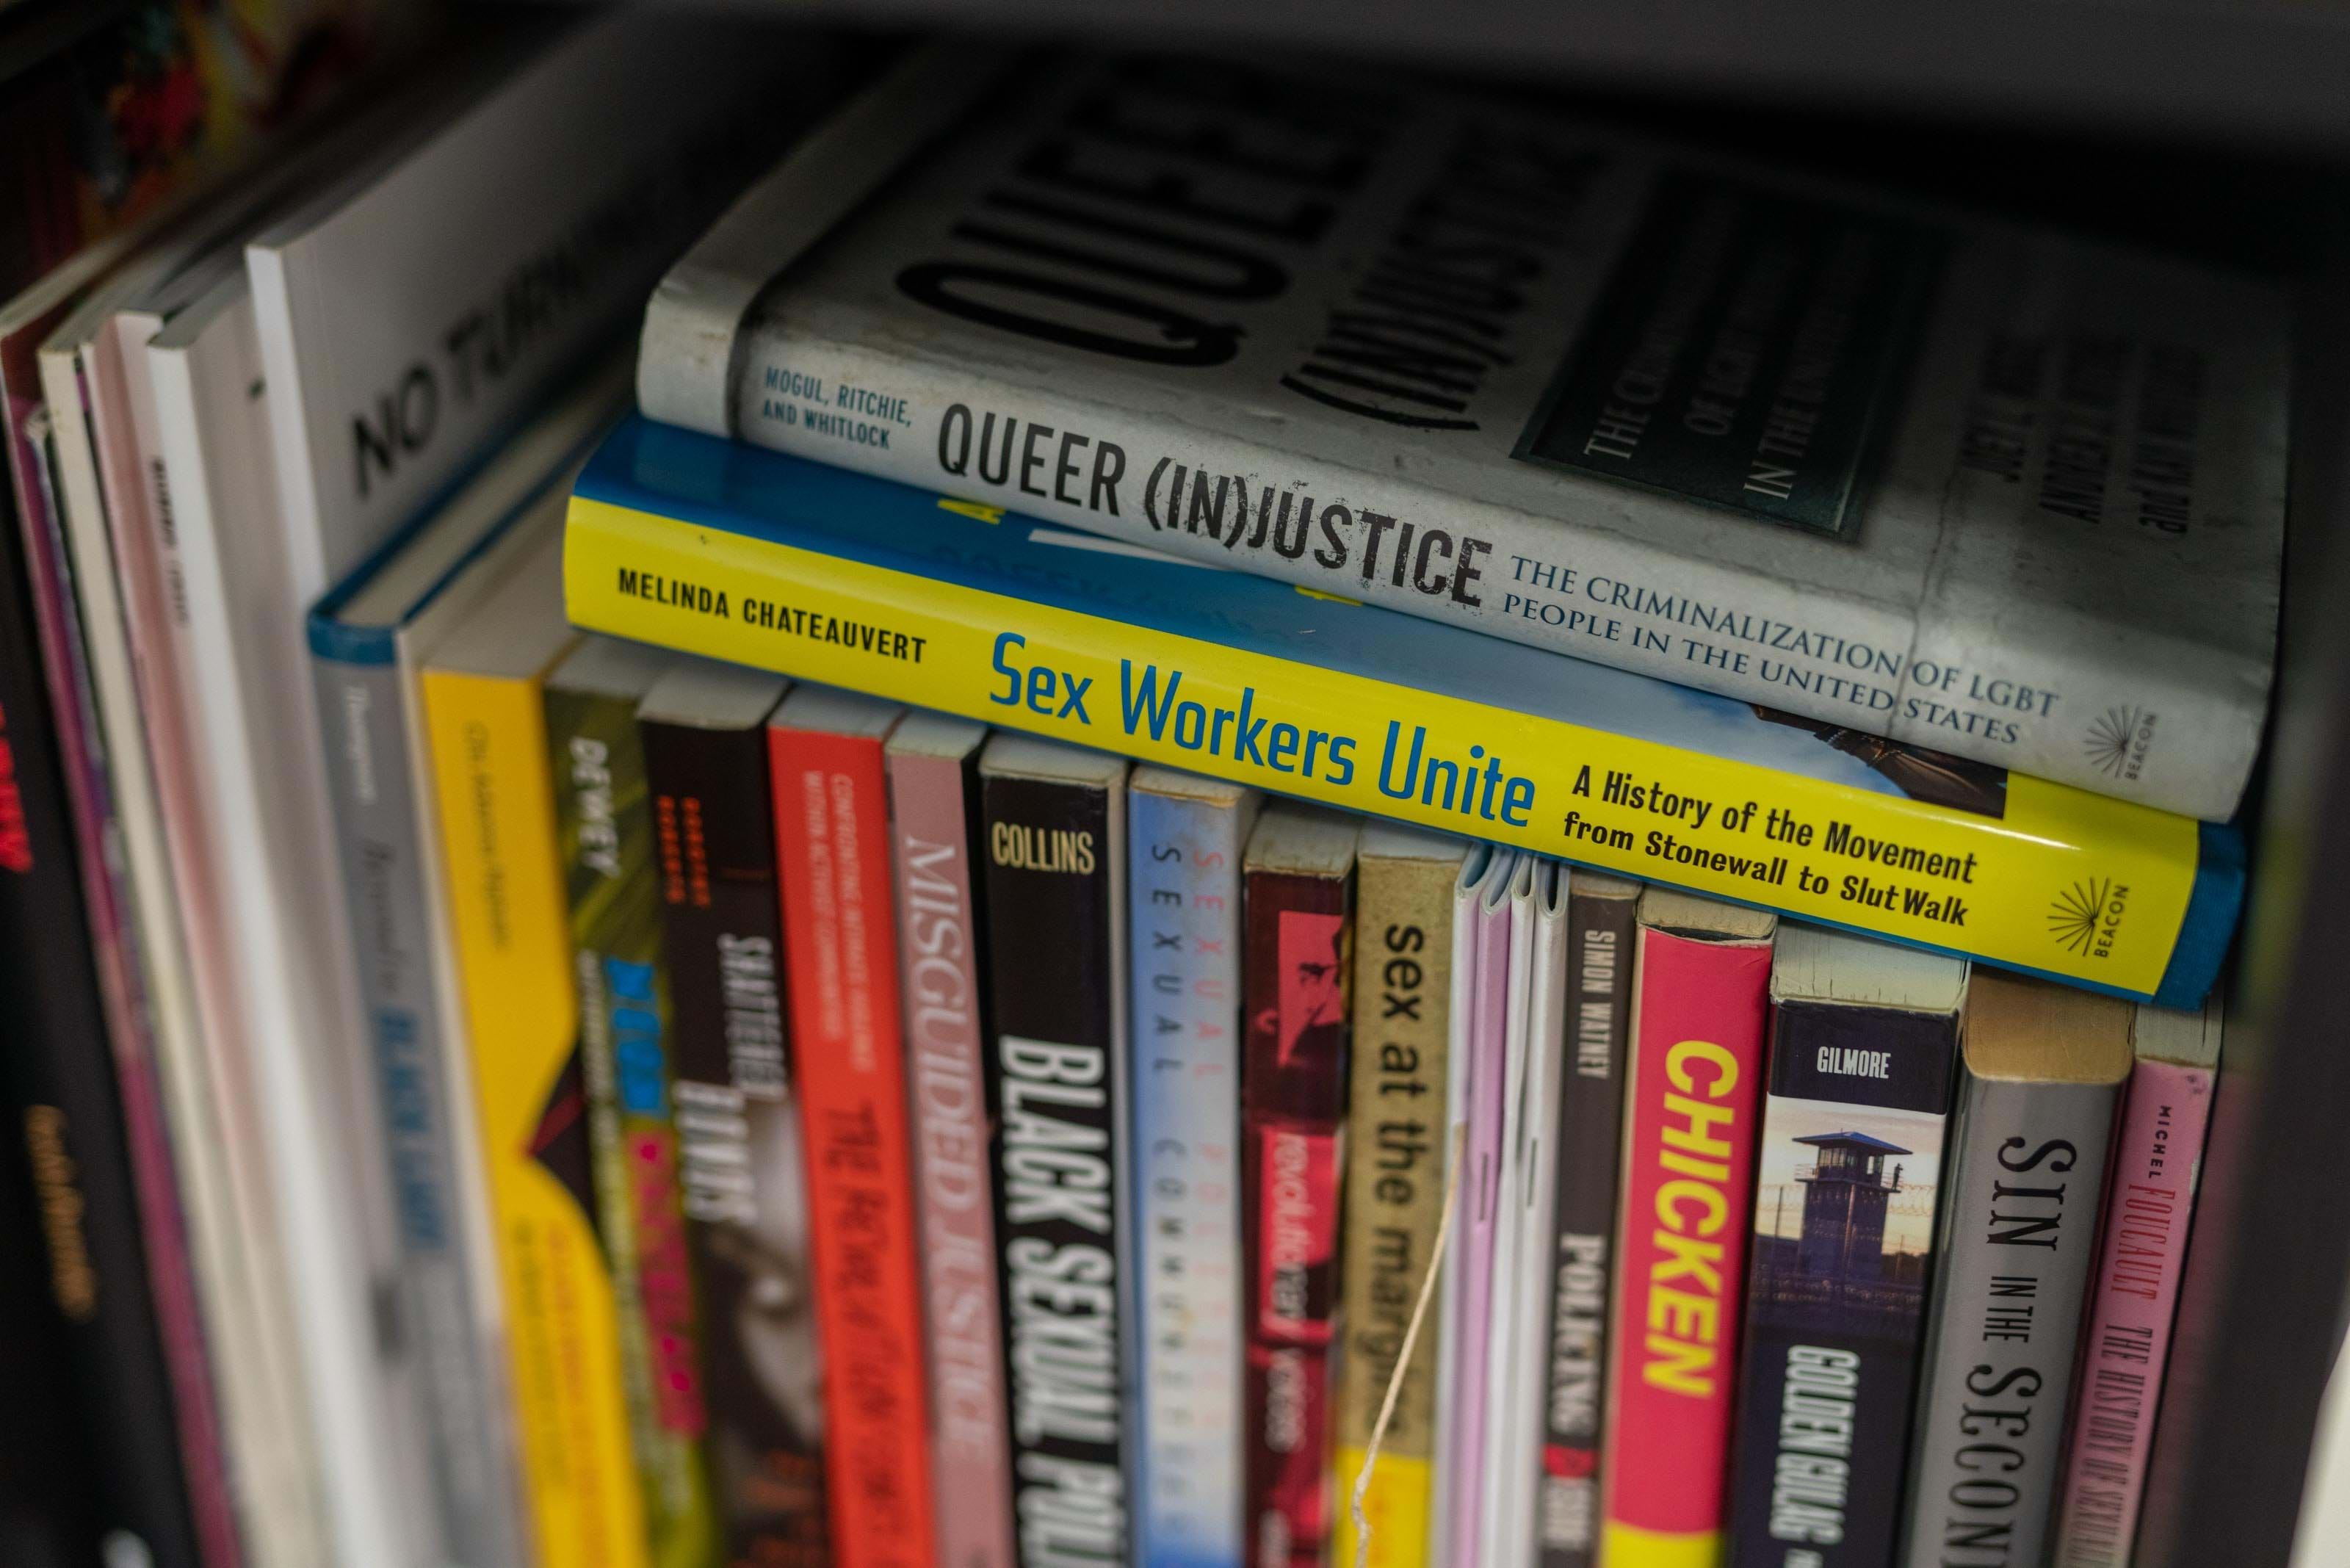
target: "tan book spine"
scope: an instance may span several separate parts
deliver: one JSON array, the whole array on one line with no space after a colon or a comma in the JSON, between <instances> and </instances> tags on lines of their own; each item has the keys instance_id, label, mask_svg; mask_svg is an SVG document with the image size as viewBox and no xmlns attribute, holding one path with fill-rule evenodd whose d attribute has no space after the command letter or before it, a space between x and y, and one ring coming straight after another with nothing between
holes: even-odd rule
<instances>
[{"instance_id":1,"label":"tan book spine","mask_svg":"<svg viewBox=\"0 0 2350 1568\"><path fill-rule=\"evenodd\" d=\"M1342 1252L1342 1339L1336 1418L1336 1563L1355 1563L1355 1531L1347 1505L1435 1246L1441 1215L1453 890L1461 859L1382 853L1367 841L1359 863L1348 1150ZM1433 1317L1421 1327L1364 1503L1371 1568L1427 1568L1433 1485L1438 1336Z\"/></svg>"}]
</instances>

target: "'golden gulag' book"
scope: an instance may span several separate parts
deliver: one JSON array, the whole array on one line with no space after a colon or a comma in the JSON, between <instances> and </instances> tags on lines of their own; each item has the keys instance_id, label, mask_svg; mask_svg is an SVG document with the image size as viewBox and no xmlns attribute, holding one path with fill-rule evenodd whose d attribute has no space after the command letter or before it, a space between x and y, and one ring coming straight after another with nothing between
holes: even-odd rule
<instances>
[{"instance_id":1,"label":"'golden gulag' book","mask_svg":"<svg viewBox=\"0 0 2350 1568\"><path fill-rule=\"evenodd\" d=\"M1552 854L1590 866L2171 1005L2194 1005L2208 991L2241 899L2241 845L2230 830L1765 710L1647 677L1231 572L1213 571L963 502L639 420L622 425L581 475L568 516L565 568L568 614L581 627L789 673L1322 802Z\"/></svg>"},{"instance_id":2,"label":"'golden gulag' book","mask_svg":"<svg viewBox=\"0 0 2350 1568\"><path fill-rule=\"evenodd\" d=\"M673 270L648 309L639 400L653 418L1033 513L1038 516L2209 820L2231 815L2257 748L2272 669L2282 554L2289 316L2281 294L2201 267L1939 210L1638 139L1547 111L1384 79L1278 77L1241 62L1054 57L948 79L918 57L853 112L925 125L941 98L970 98L969 117L816 241L800 193L855 179L838 136L795 152Z\"/></svg>"}]
</instances>

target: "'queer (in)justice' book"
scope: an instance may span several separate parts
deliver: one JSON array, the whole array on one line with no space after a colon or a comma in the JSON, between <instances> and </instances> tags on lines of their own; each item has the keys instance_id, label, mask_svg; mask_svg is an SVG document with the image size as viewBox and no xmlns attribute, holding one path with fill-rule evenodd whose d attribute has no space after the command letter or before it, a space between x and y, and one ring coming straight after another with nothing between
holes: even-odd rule
<instances>
[{"instance_id":1,"label":"'queer (in)justice' book","mask_svg":"<svg viewBox=\"0 0 2350 1568\"><path fill-rule=\"evenodd\" d=\"M2231 816L2261 738L2280 600L2290 335L2284 296L2243 277L1661 143L1543 108L1379 78L1275 75L1243 61L1058 56L1023 61L923 157L812 245L802 209L752 194L686 258L648 310L639 400L648 415L1616 666L2208 819ZM807 159L793 157L769 179L805 186Z\"/></svg>"}]
</instances>

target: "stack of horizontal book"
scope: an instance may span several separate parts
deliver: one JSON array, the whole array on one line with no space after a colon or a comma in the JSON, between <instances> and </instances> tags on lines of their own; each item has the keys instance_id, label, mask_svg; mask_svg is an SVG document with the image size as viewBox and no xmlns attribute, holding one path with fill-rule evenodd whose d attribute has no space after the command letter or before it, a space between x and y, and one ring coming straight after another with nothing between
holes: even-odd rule
<instances>
[{"instance_id":1,"label":"stack of horizontal book","mask_svg":"<svg viewBox=\"0 0 2350 1568\"><path fill-rule=\"evenodd\" d=\"M2243 893L2236 808L2261 748L2279 601L2289 317L2263 284L1369 74L1273 75L1262 64L871 45L660 12L499 21L239 179L0 304L16 520L0 552L0 692L26 821L0 941L66 976L10 1088L60 1302L77 1272L63 1203L143 1285L107 1321L142 1357L84 1398L149 1434L103 1461L143 1479L100 1511L160 1563L587 1567L1922 1567L2130 1561L2224 1025L2219 992ZM75 1060L72 1116L38 1115Z\"/></svg>"}]
</instances>

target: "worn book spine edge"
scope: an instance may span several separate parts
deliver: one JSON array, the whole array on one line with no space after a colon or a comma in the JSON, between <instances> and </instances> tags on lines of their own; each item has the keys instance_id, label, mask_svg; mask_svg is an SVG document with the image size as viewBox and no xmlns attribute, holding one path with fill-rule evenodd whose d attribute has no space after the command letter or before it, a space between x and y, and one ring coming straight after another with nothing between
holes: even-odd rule
<instances>
[{"instance_id":1,"label":"worn book spine edge","mask_svg":"<svg viewBox=\"0 0 2350 1568\"><path fill-rule=\"evenodd\" d=\"M616 1302L584 1186L575 1189L560 1168L560 1142L585 1113L575 1061L577 1016L567 913L557 856L545 722L537 683L428 670L423 683L455 951L506 1312L507 1349L516 1428L539 1561L546 1568L651 1568L623 1392Z\"/></svg>"},{"instance_id":2,"label":"worn book spine edge","mask_svg":"<svg viewBox=\"0 0 2350 1568\"><path fill-rule=\"evenodd\" d=\"M2040 1563L2047 1547L2082 1322L2094 1266L2113 1126L2122 1086L1982 1080L1962 1071L1944 1170L1945 1195L1938 1223L1944 1241L1929 1319L1899 1563L1908 1568L1940 1568L1962 1542L1997 1542L2015 1563ZM2008 1414L1993 1435L1966 1411L1996 1396ZM1981 1486L1985 1443L1998 1446L1999 1486ZM1987 1327L1994 1312L2002 1314L1996 1333Z\"/></svg>"},{"instance_id":3,"label":"worn book spine edge","mask_svg":"<svg viewBox=\"0 0 2350 1568\"><path fill-rule=\"evenodd\" d=\"M895 752L889 758L900 956L925 1288L934 1503L939 1560L944 1568L1011 1568L1014 1561L1010 1441L1003 1399L1003 1344L995 1264L996 1244L984 1087L990 1023L984 986L985 935L979 914L976 748L960 759Z\"/></svg>"},{"instance_id":4,"label":"worn book spine edge","mask_svg":"<svg viewBox=\"0 0 2350 1568\"><path fill-rule=\"evenodd\" d=\"M2176 1315L2179 1279L2190 1238L2200 1159L2210 1113L2215 1075L2210 1068L2145 1059L2135 1065L2120 1128L2082 1361L2068 1465L2051 1561L2055 1568L2125 1568L2131 1563Z\"/></svg>"},{"instance_id":5,"label":"worn book spine edge","mask_svg":"<svg viewBox=\"0 0 2350 1568\"><path fill-rule=\"evenodd\" d=\"M419 1349L435 1495L445 1541L457 1563L508 1563L521 1551L520 1520L495 1483L500 1469L485 1449L500 1420L490 1392L494 1354L476 1326L474 1282L465 1246L446 1055L423 861L426 854L401 671L391 635L347 644L344 658L313 653L312 676L326 758L340 878L355 947L353 968L377 1075L375 1099L399 1226L401 1301Z\"/></svg>"},{"instance_id":6,"label":"worn book spine edge","mask_svg":"<svg viewBox=\"0 0 2350 1568\"><path fill-rule=\"evenodd\" d=\"M1243 1557L1243 1475L1238 1446L1222 1438L1238 1429L1243 1412L1243 1287L1236 1263L1242 1241L1240 873L1246 818L1239 802L1215 802L1142 788L1129 794L1130 999L1139 1316L1138 1549L1144 1561L1166 1568L1236 1568Z\"/></svg>"},{"instance_id":7,"label":"worn book spine edge","mask_svg":"<svg viewBox=\"0 0 2350 1568\"><path fill-rule=\"evenodd\" d=\"M739 532L723 514L673 515L577 494L568 513L565 569L568 614L577 626L824 681L1088 745L1103 744L1133 756L1440 830L1462 829L1645 881L1668 881L1638 850L1559 833L1553 819L1464 821L1461 813L1378 788L1378 759L1367 755L1348 783L1252 765L1136 731L1130 735L993 699L999 634L1024 638L1022 661L1068 670L1114 701L1124 665L1151 662L1183 671L1185 695L1237 710L1251 694L1277 690L1339 725L1376 737L1400 713L1427 727L1430 746L1464 755L1472 738L1508 755L1557 801L1574 798L1579 773L1596 783L1613 769L1637 776L1696 770L1719 782L1721 796L1851 823L1854 831L1979 858L1981 878L2059 893L2108 864L2111 850L2092 816L2075 819L2081 836L2012 834L1993 819L1846 789L1731 759L1711 757L1156 628ZM1788 891L1794 873L1763 845L1750 867L1670 862L1671 882L1709 895L2166 1006L2196 1006L2208 992L2233 928L2242 888L2242 846L2231 830L2206 824L2181 841L2193 854L2167 865L2139 855L2141 893L2167 880L2184 912L2170 934L2148 933L2161 957L2142 981L2118 981L2108 962L2051 940L2046 904L1994 922L1976 909L1963 930L1923 917L1837 902L1817 907ZM699 583L723 570L736 593L861 628L881 624L920 643L920 658L895 658L660 603L620 587L650 576Z\"/></svg>"},{"instance_id":8,"label":"worn book spine edge","mask_svg":"<svg viewBox=\"0 0 2350 1568\"><path fill-rule=\"evenodd\" d=\"M1336 1489L1342 1499L1350 1496L1391 1376L1422 1273L1438 1263L1433 1251L1442 1216L1452 984L1452 898L1461 862L1366 857L1359 861L1348 1116L1349 1143L1340 1263L1344 1342L1334 1415ZM1439 1334L1424 1321L1362 1503L1370 1541L1366 1568L1429 1568L1436 1451L1434 1431ZM1352 1568L1357 1547L1351 1510L1341 1507L1332 1561Z\"/></svg>"},{"instance_id":9,"label":"worn book spine edge","mask_svg":"<svg viewBox=\"0 0 2350 1568\"><path fill-rule=\"evenodd\" d=\"M886 778L881 738L795 730L779 722L766 732L785 919L785 948L794 1054L807 1136L806 1154L818 1324L827 1355L826 1387L827 1474L837 1561L852 1568L931 1568L934 1552L915 1210L890 887Z\"/></svg>"},{"instance_id":10,"label":"worn book spine edge","mask_svg":"<svg viewBox=\"0 0 2350 1568\"><path fill-rule=\"evenodd\" d=\"M1767 629L1805 628L1843 648L1896 649L1960 639L1960 628L1926 623L1916 611L1675 554L1629 536L1450 493L1439 487L1189 425L1117 400L1115 380L1098 384L1107 397L1009 382L956 361L880 346L903 339L878 331L866 342L845 342L795 330L782 313L743 333L733 348L732 433L740 440L909 483L941 486L1054 521L1352 597L1843 725L1864 713L1868 727L1901 740L2205 819L2232 816L2258 747L2265 674L2213 656L2202 669L2160 645L2091 660L2063 646L1994 649L2001 675L2033 690L2066 691L2071 713L2155 708L2182 733L2208 737L2205 763L2159 800L2137 794L2100 768L2072 730L2046 716L2010 713L2018 738L2007 747L1901 713L1911 691L1906 673L1894 683L1889 709L1858 709L1840 694L1850 670ZM1176 501L1186 472L1247 489L1252 477L1343 502L1356 513L1444 519L1458 532L1492 545L1482 587L1423 592L1402 569L1321 568L1305 549L1291 560L1267 547L1233 550L1243 527L1229 523L1221 540ZM1763 628L1755 645L1820 676L1816 691L1761 679L1747 659L1704 666L1666 648L1505 611L1512 559L1555 559L1562 533L1574 537L1576 567L1590 578L1638 585L1674 602L1705 606L1713 625ZM952 475L940 469L935 429L953 405L1053 431L1074 430L1129 454L1128 506L1112 513L1024 483L1017 464L992 483L975 463ZM907 409L887 441L758 415L769 374L865 389ZM2117 628L2100 647L2126 649L2130 635Z\"/></svg>"}]
</instances>

